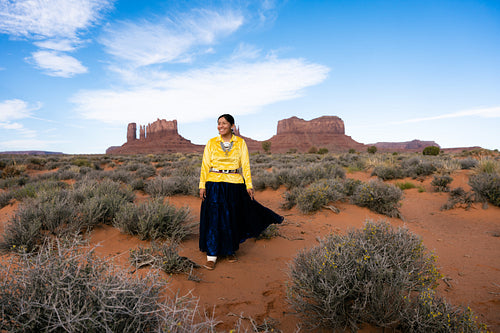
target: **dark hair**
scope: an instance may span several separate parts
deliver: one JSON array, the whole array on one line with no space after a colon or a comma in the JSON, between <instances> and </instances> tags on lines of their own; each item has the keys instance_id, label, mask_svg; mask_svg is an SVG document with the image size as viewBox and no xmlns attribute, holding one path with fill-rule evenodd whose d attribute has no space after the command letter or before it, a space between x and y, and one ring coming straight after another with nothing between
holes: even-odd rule
<instances>
[{"instance_id":1,"label":"dark hair","mask_svg":"<svg viewBox=\"0 0 500 333\"><path fill-rule=\"evenodd\" d=\"M219 116L217 120L220 120L220 118L224 118L229 122L231 126L234 125L235 122L233 116L229 114L224 114L220 116Z\"/></svg>"}]
</instances>

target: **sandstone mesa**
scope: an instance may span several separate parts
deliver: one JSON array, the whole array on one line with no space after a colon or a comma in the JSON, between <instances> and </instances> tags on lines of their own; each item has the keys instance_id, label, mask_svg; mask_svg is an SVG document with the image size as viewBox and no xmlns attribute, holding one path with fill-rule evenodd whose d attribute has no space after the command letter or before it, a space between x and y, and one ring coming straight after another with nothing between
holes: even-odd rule
<instances>
[{"instance_id":1,"label":"sandstone mesa","mask_svg":"<svg viewBox=\"0 0 500 333\"><path fill-rule=\"evenodd\" d=\"M271 153L284 153L292 151L301 152L307 152L313 147L318 149L325 148L330 152L346 152L352 149L364 152L369 145L357 142L345 134L345 128L343 120L336 116L323 116L308 121L294 117L278 121L276 134L269 139L262 141L255 140L241 134L238 127L235 134L244 138L248 146L250 152L256 152L263 151L262 144L266 140L271 143ZM106 150L106 154L172 153L177 152L182 153L203 152L204 145L194 144L179 134L176 120L168 121L164 119L157 119L155 122L139 126L139 137L137 137L137 123L128 123L126 141L123 145L110 147ZM384 142L372 144L382 151L420 151L427 146L440 146L433 141L426 141L414 140L407 142Z\"/></svg>"}]
</instances>

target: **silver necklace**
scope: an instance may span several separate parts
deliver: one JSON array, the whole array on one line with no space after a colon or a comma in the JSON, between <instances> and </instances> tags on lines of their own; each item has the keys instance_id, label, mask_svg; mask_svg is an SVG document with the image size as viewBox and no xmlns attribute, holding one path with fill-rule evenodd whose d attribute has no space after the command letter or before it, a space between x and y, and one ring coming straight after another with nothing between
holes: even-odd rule
<instances>
[{"instance_id":1,"label":"silver necklace","mask_svg":"<svg viewBox=\"0 0 500 333\"><path fill-rule=\"evenodd\" d=\"M229 142L229 143L221 141L221 147L223 151L224 151L226 156L228 156L228 152L230 151L233 145L233 141Z\"/></svg>"}]
</instances>

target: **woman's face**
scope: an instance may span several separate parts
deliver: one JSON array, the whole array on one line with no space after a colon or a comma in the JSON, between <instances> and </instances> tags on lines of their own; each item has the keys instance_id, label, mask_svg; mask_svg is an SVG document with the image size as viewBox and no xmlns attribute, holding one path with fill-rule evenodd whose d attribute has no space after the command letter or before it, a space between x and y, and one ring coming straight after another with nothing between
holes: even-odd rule
<instances>
[{"instance_id":1,"label":"woman's face","mask_svg":"<svg viewBox=\"0 0 500 333\"><path fill-rule=\"evenodd\" d=\"M221 117L218 121L218 125L217 127L220 135L222 136L226 136L232 134L231 131L231 129L232 125L223 117Z\"/></svg>"}]
</instances>

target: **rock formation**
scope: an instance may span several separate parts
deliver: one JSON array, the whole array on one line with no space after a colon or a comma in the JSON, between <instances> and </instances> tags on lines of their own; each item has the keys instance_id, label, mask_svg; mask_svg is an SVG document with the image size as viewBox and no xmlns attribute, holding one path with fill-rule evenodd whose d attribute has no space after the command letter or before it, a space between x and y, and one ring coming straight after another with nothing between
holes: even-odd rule
<instances>
[{"instance_id":1,"label":"rock formation","mask_svg":"<svg viewBox=\"0 0 500 333\"><path fill-rule=\"evenodd\" d=\"M412 151L410 152L422 151L425 147L430 146L435 146L440 147L436 142L432 141L423 141L415 139L411 141L405 142L378 142L373 145L380 151L396 151L400 152L405 151Z\"/></svg>"},{"instance_id":2,"label":"rock formation","mask_svg":"<svg viewBox=\"0 0 500 333\"><path fill-rule=\"evenodd\" d=\"M127 129L127 142L121 146L117 147L111 147L106 150L106 154L129 154L152 153L169 153L178 152L182 153L199 152L203 151L204 146L194 144L177 133L177 120L169 121L162 119L146 125L140 125L140 130L139 139L137 139L137 127L136 123L129 123Z\"/></svg>"},{"instance_id":3,"label":"rock formation","mask_svg":"<svg viewBox=\"0 0 500 333\"><path fill-rule=\"evenodd\" d=\"M277 126L277 133L268 140L271 144L270 151L274 153L297 152L307 152L314 148L318 149L325 148L330 152L346 152L351 149L361 152L366 150L368 145L357 142L345 134L344 122L337 116L323 116L307 121L296 117L280 120ZM164 119L159 119L151 124L139 126L139 138L137 138L137 123L128 123L127 132L127 142L119 147L111 147L106 150L107 154L168 153L177 152L183 153L198 152L203 152L204 146L195 144L178 134L177 120L168 121ZM414 140L407 142L379 142L374 144L379 151L421 151L427 146L440 146L433 141L426 141ZM239 128L234 132L245 139L250 152L263 152L262 141L254 140L240 134Z\"/></svg>"},{"instance_id":4,"label":"rock formation","mask_svg":"<svg viewBox=\"0 0 500 333\"><path fill-rule=\"evenodd\" d=\"M326 148L330 152L342 152L350 149L354 149L358 151L366 150L366 146L353 140L350 136L345 135L345 129L344 122L339 117L333 116L324 116L307 121L296 117L280 120L277 127L277 134L272 137L268 140L271 144L271 152L280 153L292 151L303 152L307 152L313 148L319 149ZM250 151L263 151L261 141L249 140L246 139Z\"/></svg>"}]
</instances>

